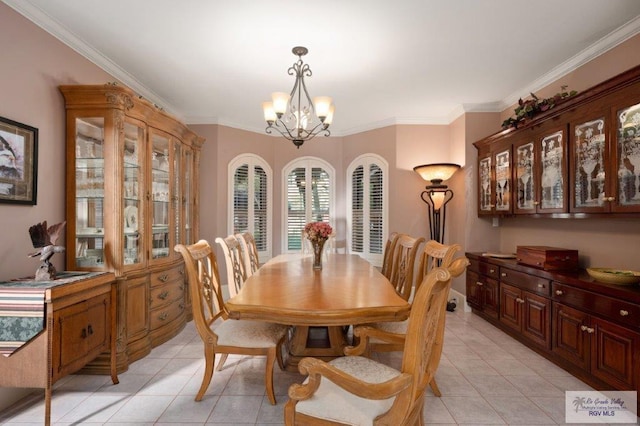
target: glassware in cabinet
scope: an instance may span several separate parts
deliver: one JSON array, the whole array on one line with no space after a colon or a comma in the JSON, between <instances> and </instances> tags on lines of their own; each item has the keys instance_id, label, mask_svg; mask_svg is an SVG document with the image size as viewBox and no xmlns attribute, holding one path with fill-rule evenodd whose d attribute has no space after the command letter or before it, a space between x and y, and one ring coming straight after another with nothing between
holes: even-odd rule
<instances>
[{"instance_id":1,"label":"glassware in cabinet","mask_svg":"<svg viewBox=\"0 0 640 426\"><path fill-rule=\"evenodd\" d=\"M104 119L100 117L81 117L75 119L75 261L75 268L99 268L104 266L104 216L105 186L104 139Z\"/></svg>"},{"instance_id":2,"label":"glassware in cabinet","mask_svg":"<svg viewBox=\"0 0 640 426\"><path fill-rule=\"evenodd\" d=\"M170 257L170 249L173 244L170 232L172 219L171 212L172 182L170 176L171 167L170 148L171 139L168 135L164 135L157 132L151 132L151 191L150 195L151 209L151 259L161 259Z\"/></svg>"},{"instance_id":3,"label":"glassware in cabinet","mask_svg":"<svg viewBox=\"0 0 640 426\"><path fill-rule=\"evenodd\" d=\"M142 262L142 242L140 238L140 227L143 210L141 200L142 170L141 163L144 157L140 149L144 145L145 135L144 128L132 123L126 122L124 126L123 178L122 198L123 212L123 236L122 265L135 265Z\"/></svg>"},{"instance_id":4,"label":"glassware in cabinet","mask_svg":"<svg viewBox=\"0 0 640 426\"><path fill-rule=\"evenodd\" d=\"M617 206L635 211L640 211L640 103L628 107L616 110L616 148L618 168L617 173L618 188Z\"/></svg>"}]
</instances>

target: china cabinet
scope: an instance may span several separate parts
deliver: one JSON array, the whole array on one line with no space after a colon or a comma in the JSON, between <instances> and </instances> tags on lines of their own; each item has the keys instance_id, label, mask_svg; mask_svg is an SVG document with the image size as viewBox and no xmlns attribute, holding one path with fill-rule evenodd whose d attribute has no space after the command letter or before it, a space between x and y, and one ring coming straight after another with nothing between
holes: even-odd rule
<instances>
[{"instance_id":1,"label":"china cabinet","mask_svg":"<svg viewBox=\"0 0 640 426\"><path fill-rule=\"evenodd\" d=\"M172 250L176 243L193 243L198 230L197 187L199 153L203 140L180 122L127 88L114 84L84 86L60 86L66 102L67 123L67 198L66 267L70 270L114 272L118 282L117 315L118 369L125 370L129 363L146 355L152 347L165 341L179 332L190 317L188 295L184 290L183 260Z\"/></svg>"},{"instance_id":2,"label":"china cabinet","mask_svg":"<svg viewBox=\"0 0 640 426\"><path fill-rule=\"evenodd\" d=\"M553 217L581 217L585 215L618 214L637 215L640 211L640 70L639 66L568 99L517 128L507 129L474 143L478 151L478 215L547 215ZM508 169L512 172L513 184L505 188L505 178L499 178L500 160L503 160L503 176L509 177Z\"/></svg>"}]
</instances>

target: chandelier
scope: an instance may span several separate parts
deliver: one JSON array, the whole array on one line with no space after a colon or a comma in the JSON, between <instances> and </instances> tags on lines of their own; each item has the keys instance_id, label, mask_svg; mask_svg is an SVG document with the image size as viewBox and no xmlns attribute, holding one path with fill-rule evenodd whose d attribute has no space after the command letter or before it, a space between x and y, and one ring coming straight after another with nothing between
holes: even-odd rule
<instances>
[{"instance_id":1,"label":"chandelier","mask_svg":"<svg viewBox=\"0 0 640 426\"><path fill-rule=\"evenodd\" d=\"M295 75L295 82L290 94L279 92L272 93L272 102L262 102L264 117L268 125L266 129L266 134L272 134L273 129L289 140L298 148L306 141L313 139L317 135L324 132L324 136L330 136L329 127L332 121L334 110L331 97L322 96L311 99L307 90L304 78L312 75L309 65L302 62L302 57L308 53L308 48L297 46L292 49L293 54L300 58L288 69L288 75Z\"/></svg>"}]
</instances>

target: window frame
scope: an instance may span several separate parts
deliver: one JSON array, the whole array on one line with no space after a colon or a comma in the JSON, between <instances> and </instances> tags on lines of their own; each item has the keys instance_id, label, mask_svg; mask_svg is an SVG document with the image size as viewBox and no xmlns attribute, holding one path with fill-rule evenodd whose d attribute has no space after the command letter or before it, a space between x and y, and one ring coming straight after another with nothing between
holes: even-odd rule
<instances>
[{"instance_id":1,"label":"window frame","mask_svg":"<svg viewBox=\"0 0 640 426\"><path fill-rule=\"evenodd\" d=\"M335 230L336 204L335 200L336 196L336 175L335 168L328 162L320 158L311 156L304 156L293 160L286 164L282 170L282 213L281 218L282 222L281 243L281 253L295 253L300 251L288 249L288 200L288 176L295 168L304 168L306 177L310 177L311 171L314 167L322 168L329 175L329 222ZM311 221L311 192L305 192L306 202L305 219L307 223Z\"/></svg>"},{"instance_id":2,"label":"window frame","mask_svg":"<svg viewBox=\"0 0 640 426\"><path fill-rule=\"evenodd\" d=\"M383 260L384 250L379 254L369 252L370 246L370 234L363 232L362 241L363 252L357 252L353 251L353 240L352 236L353 226L353 185L352 176L354 172L358 167L362 166L364 171L363 175L364 179L363 186L363 230L369 228L370 212L369 182L368 173L371 165L375 165L382 171L382 233L383 239L380 246L384 249L385 236L389 234L388 228L389 220L389 171L388 162L382 157L376 154L370 153L365 153L355 158L349 165L346 172L346 189L347 197L346 201L347 237L347 241L348 253L357 254L376 266L381 267Z\"/></svg>"},{"instance_id":3,"label":"window frame","mask_svg":"<svg viewBox=\"0 0 640 426\"><path fill-rule=\"evenodd\" d=\"M258 250L259 260L261 264L269 260L272 256L273 250L272 246L273 238L272 234L273 204L273 172L269 164L261 157L257 155L249 153L245 153L237 156L230 161L228 167L228 198L227 205L228 209L227 216L227 231L229 236L235 232L233 223L235 208L234 210L235 190L235 174L237 169L246 164L250 170L254 171L256 166L261 167L265 173L267 181L266 190L267 194L266 198L267 202L266 235L266 251L262 251ZM249 232L255 234L254 223L254 207L253 203L249 202L247 208ZM248 185L248 200L253 199L254 189L253 181L254 173L248 173L248 178L250 181Z\"/></svg>"}]
</instances>

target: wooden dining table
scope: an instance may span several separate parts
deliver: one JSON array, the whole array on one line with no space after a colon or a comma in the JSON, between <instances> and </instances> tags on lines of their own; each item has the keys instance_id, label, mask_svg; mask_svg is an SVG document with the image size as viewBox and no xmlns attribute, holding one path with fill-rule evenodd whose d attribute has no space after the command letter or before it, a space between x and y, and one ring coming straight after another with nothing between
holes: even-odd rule
<instances>
[{"instance_id":1,"label":"wooden dining table","mask_svg":"<svg viewBox=\"0 0 640 426\"><path fill-rule=\"evenodd\" d=\"M330 254L324 259L322 270L313 270L313 256L298 254L284 254L275 257L259 268L257 272L246 280L238 294L226 302L230 317L236 319L253 319L295 326L287 339L284 353L286 370L297 371L297 362L306 355L328 360L343 355L343 348L349 344L347 331L349 326L384 321L402 321L409 316L410 304L399 296L387 278L368 262L357 255L345 254Z\"/></svg>"}]
</instances>

